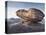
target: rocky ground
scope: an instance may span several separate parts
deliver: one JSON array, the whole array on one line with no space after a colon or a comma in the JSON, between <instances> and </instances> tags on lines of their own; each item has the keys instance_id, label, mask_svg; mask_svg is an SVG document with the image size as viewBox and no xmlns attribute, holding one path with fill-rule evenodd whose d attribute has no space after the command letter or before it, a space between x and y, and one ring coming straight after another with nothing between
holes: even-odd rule
<instances>
[{"instance_id":1,"label":"rocky ground","mask_svg":"<svg viewBox=\"0 0 46 35\"><path fill-rule=\"evenodd\" d=\"M7 19L7 23L4 24L7 24L7 33L21 33L32 32L44 32L44 24L42 23L37 23L33 25L27 26L26 26L21 23L21 19L17 18L16 19L14 18L9 18L11 19ZM5 20L5 22L6 22L6 21Z\"/></svg>"}]
</instances>

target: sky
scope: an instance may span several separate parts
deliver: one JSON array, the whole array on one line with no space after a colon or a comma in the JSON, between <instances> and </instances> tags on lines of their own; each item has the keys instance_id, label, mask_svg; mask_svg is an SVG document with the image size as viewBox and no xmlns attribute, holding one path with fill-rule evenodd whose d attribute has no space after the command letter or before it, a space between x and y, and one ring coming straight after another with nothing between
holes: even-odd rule
<instances>
[{"instance_id":1,"label":"sky","mask_svg":"<svg viewBox=\"0 0 46 35\"><path fill-rule=\"evenodd\" d=\"M7 18L18 18L20 17L16 16L16 11L19 9L27 9L32 8L36 8L44 12L44 7L45 9L44 4L45 3L38 3L26 2L21 2L9 1L7 4Z\"/></svg>"}]
</instances>

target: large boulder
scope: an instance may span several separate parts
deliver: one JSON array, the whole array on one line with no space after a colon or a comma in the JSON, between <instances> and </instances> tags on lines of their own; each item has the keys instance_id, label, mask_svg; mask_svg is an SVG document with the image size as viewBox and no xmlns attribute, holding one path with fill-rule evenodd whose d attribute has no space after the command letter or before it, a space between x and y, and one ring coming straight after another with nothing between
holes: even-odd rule
<instances>
[{"instance_id":1,"label":"large boulder","mask_svg":"<svg viewBox=\"0 0 46 35\"><path fill-rule=\"evenodd\" d=\"M43 12L41 10L34 8L29 8L29 10L21 9L16 11L17 16L21 17L23 20L24 21L36 22L38 22L42 20L44 16Z\"/></svg>"}]
</instances>

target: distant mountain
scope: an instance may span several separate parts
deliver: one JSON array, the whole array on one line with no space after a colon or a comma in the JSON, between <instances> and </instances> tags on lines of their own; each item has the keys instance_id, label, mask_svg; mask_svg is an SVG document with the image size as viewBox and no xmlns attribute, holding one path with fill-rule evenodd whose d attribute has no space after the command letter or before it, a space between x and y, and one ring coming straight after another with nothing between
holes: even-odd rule
<instances>
[{"instance_id":1,"label":"distant mountain","mask_svg":"<svg viewBox=\"0 0 46 35\"><path fill-rule=\"evenodd\" d=\"M7 20L8 22L9 24L9 22L13 23L17 23L21 21L20 20L19 18L11 18Z\"/></svg>"},{"instance_id":2,"label":"distant mountain","mask_svg":"<svg viewBox=\"0 0 46 35\"><path fill-rule=\"evenodd\" d=\"M8 18L10 19L5 19L5 23L7 23L7 26L10 27L11 27L17 24L18 22L19 24L21 20L18 18Z\"/></svg>"}]
</instances>

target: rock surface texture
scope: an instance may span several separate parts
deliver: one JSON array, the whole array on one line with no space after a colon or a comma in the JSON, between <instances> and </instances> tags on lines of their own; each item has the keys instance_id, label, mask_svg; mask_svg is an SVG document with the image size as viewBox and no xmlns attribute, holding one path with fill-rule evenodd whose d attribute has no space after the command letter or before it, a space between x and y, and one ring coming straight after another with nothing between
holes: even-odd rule
<instances>
[{"instance_id":1,"label":"rock surface texture","mask_svg":"<svg viewBox=\"0 0 46 35\"><path fill-rule=\"evenodd\" d=\"M21 17L21 18L25 20L23 21L29 21L34 22L38 22L42 20L44 16L43 12L39 10L34 8L30 8L29 10L25 10L23 9L17 10L16 15L17 13L17 16Z\"/></svg>"}]
</instances>

